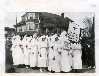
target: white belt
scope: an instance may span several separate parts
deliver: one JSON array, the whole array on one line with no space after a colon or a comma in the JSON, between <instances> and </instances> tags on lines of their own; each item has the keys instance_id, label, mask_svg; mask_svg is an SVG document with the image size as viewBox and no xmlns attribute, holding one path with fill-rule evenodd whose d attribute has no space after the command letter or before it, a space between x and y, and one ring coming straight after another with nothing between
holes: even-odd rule
<instances>
[{"instance_id":1,"label":"white belt","mask_svg":"<svg viewBox=\"0 0 99 76\"><path fill-rule=\"evenodd\" d=\"M48 48L46 47L40 47L43 48Z\"/></svg>"}]
</instances>

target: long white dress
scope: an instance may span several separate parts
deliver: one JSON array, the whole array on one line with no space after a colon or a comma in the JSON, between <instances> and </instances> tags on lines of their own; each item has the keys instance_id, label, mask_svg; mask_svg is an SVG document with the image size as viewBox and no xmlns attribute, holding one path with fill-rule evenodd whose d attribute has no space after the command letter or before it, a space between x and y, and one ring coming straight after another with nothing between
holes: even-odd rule
<instances>
[{"instance_id":1,"label":"long white dress","mask_svg":"<svg viewBox=\"0 0 99 76\"><path fill-rule=\"evenodd\" d=\"M47 67L47 48L46 50L47 46L47 43L42 41L41 43L40 41L40 48L38 56L38 67Z\"/></svg>"},{"instance_id":2,"label":"long white dress","mask_svg":"<svg viewBox=\"0 0 99 76\"><path fill-rule=\"evenodd\" d=\"M69 50L68 47L64 46L67 45L63 43L65 42L61 42L61 46L62 44L63 46L61 54L61 71L68 72L72 69L71 68L70 57L68 50ZM67 44L68 44L68 43L67 42Z\"/></svg>"},{"instance_id":3,"label":"long white dress","mask_svg":"<svg viewBox=\"0 0 99 76\"><path fill-rule=\"evenodd\" d=\"M74 52L74 69L82 69L82 59L81 58L82 54L81 49L81 45L79 44L77 45L76 46L76 50Z\"/></svg>"},{"instance_id":4,"label":"long white dress","mask_svg":"<svg viewBox=\"0 0 99 76\"><path fill-rule=\"evenodd\" d=\"M34 67L37 66L38 60L38 42L34 37L31 42L32 47L30 55L30 67Z\"/></svg>"},{"instance_id":5,"label":"long white dress","mask_svg":"<svg viewBox=\"0 0 99 76\"><path fill-rule=\"evenodd\" d=\"M16 46L16 39L15 41L12 37L12 47L11 48L13 60L14 66L15 64L15 50L14 50Z\"/></svg>"},{"instance_id":6,"label":"long white dress","mask_svg":"<svg viewBox=\"0 0 99 76\"><path fill-rule=\"evenodd\" d=\"M30 65L30 55L29 57L30 53L29 55L30 51L31 48L30 47L29 41L26 40L24 46L24 64L26 65ZM27 46L29 47L26 47Z\"/></svg>"},{"instance_id":7,"label":"long white dress","mask_svg":"<svg viewBox=\"0 0 99 76\"><path fill-rule=\"evenodd\" d=\"M60 45L58 41L55 41L54 44L54 52L55 60L52 60L52 65L53 63L52 68L52 70L56 72L60 72L60 57L59 50L60 52L59 48L59 44Z\"/></svg>"},{"instance_id":8,"label":"long white dress","mask_svg":"<svg viewBox=\"0 0 99 76\"><path fill-rule=\"evenodd\" d=\"M18 39L16 39L15 44L16 42L15 47L13 50L13 58L14 62L13 60L14 64L15 65L23 64L22 59L22 53L23 53L21 48L20 45L21 41Z\"/></svg>"},{"instance_id":9,"label":"long white dress","mask_svg":"<svg viewBox=\"0 0 99 76\"><path fill-rule=\"evenodd\" d=\"M26 49L27 41L26 42L26 37L24 37L21 44L23 49L23 64L25 64L25 53L24 53Z\"/></svg>"},{"instance_id":10,"label":"long white dress","mask_svg":"<svg viewBox=\"0 0 99 76\"><path fill-rule=\"evenodd\" d=\"M20 45L22 46L20 46L22 51L21 54L21 64L24 64L24 54L22 41L20 41Z\"/></svg>"},{"instance_id":11,"label":"long white dress","mask_svg":"<svg viewBox=\"0 0 99 76\"><path fill-rule=\"evenodd\" d=\"M50 48L54 45L53 44L52 42L49 42L49 51L48 49L49 55L48 54L49 58L48 56L49 61L48 70L51 71L53 66L52 67L53 64L52 63L54 55L54 52L52 48Z\"/></svg>"},{"instance_id":12,"label":"long white dress","mask_svg":"<svg viewBox=\"0 0 99 76\"><path fill-rule=\"evenodd\" d=\"M72 50L73 46L71 43L70 48L71 48L69 52L70 62L71 67L73 68L73 56L72 58L73 52L73 48Z\"/></svg>"}]
</instances>

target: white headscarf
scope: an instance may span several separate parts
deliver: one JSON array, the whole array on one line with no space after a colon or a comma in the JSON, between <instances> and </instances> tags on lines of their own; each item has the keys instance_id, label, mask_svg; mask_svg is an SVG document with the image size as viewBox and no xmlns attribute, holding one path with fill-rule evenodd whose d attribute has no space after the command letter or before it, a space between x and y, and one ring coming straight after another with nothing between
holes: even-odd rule
<instances>
[{"instance_id":1,"label":"white headscarf","mask_svg":"<svg viewBox=\"0 0 99 76\"><path fill-rule=\"evenodd\" d=\"M63 31L60 36L64 36L68 33L66 31Z\"/></svg>"},{"instance_id":2,"label":"white headscarf","mask_svg":"<svg viewBox=\"0 0 99 76\"><path fill-rule=\"evenodd\" d=\"M16 39L19 40L22 38L18 35L16 35Z\"/></svg>"},{"instance_id":3,"label":"white headscarf","mask_svg":"<svg viewBox=\"0 0 99 76\"><path fill-rule=\"evenodd\" d=\"M65 41L70 42L68 39L68 37L66 37L67 32L65 31L63 31L60 36L59 39L61 41Z\"/></svg>"}]
</instances>

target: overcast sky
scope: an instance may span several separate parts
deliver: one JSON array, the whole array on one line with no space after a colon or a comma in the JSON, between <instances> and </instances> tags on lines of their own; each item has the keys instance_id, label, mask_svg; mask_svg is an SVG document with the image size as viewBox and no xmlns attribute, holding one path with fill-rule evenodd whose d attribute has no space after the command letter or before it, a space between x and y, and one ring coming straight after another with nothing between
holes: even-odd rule
<instances>
[{"instance_id":1,"label":"overcast sky","mask_svg":"<svg viewBox=\"0 0 99 76\"><path fill-rule=\"evenodd\" d=\"M84 26L83 22L82 24L83 18L84 20L87 16L87 18L92 18L94 15L94 13L90 12L85 12L87 13L83 12L85 13L79 12L67 12L65 13L64 11L64 15L64 16L69 18L73 20L76 24L81 25L79 26L83 28ZM5 12L5 27L14 27L12 26L16 24L16 16L17 18L17 22L20 22L21 20L21 16L25 14L25 12ZM63 13L63 12L60 13L61 12L53 12L53 14L62 15L60 14ZM47 12L50 13L52 12Z\"/></svg>"}]
</instances>

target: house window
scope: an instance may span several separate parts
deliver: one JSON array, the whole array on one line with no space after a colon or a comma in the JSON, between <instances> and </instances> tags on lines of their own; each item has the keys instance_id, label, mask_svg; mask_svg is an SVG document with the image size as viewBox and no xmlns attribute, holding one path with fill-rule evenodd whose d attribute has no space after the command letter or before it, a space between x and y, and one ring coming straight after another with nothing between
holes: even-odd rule
<instances>
[{"instance_id":1,"label":"house window","mask_svg":"<svg viewBox=\"0 0 99 76\"><path fill-rule=\"evenodd\" d=\"M27 19L29 19L29 14L27 14Z\"/></svg>"},{"instance_id":2,"label":"house window","mask_svg":"<svg viewBox=\"0 0 99 76\"><path fill-rule=\"evenodd\" d=\"M30 14L30 19L33 19L33 14Z\"/></svg>"},{"instance_id":3,"label":"house window","mask_svg":"<svg viewBox=\"0 0 99 76\"><path fill-rule=\"evenodd\" d=\"M33 23L29 23L29 30L34 30L34 24Z\"/></svg>"},{"instance_id":4,"label":"house window","mask_svg":"<svg viewBox=\"0 0 99 76\"><path fill-rule=\"evenodd\" d=\"M35 19L39 20L38 19L38 14L36 12L35 17Z\"/></svg>"},{"instance_id":5,"label":"house window","mask_svg":"<svg viewBox=\"0 0 99 76\"><path fill-rule=\"evenodd\" d=\"M25 15L25 22L28 18L28 15Z\"/></svg>"},{"instance_id":6,"label":"house window","mask_svg":"<svg viewBox=\"0 0 99 76\"><path fill-rule=\"evenodd\" d=\"M29 24L26 24L26 30L29 30Z\"/></svg>"},{"instance_id":7,"label":"house window","mask_svg":"<svg viewBox=\"0 0 99 76\"><path fill-rule=\"evenodd\" d=\"M35 24L35 31L38 27L38 24Z\"/></svg>"},{"instance_id":8,"label":"house window","mask_svg":"<svg viewBox=\"0 0 99 76\"><path fill-rule=\"evenodd\" d=\"M25 16L23 16L22 19L22 21L25 21Z\"/></svg>"},{"instance_id":9,"label":"house window","mask_svg":"<svg viewBox=\"0 0 99 76\"><path fill-rule=\"evenodd\" d=\"M25 28L26 30L25 26L22 26L22 32L25 32Z\"/></svg>"},{"instance_id":10,"label":"house window","mask_svg":"<svg viewBox=\"0 0 99 76\"><path fill-rule=\"evenodd\" d=\"M22 32L22 27L19 27L19 32Z\"/></svg>"},{"instance_id":11,"label":"house window","mask_svg":"<svg viewBox=\"0 0 99 76\"><path fill-rule=\"evenodd\" d=\"M17 32L19 32L19 27L17 27Z\"/></svg>"}]
</instances>

